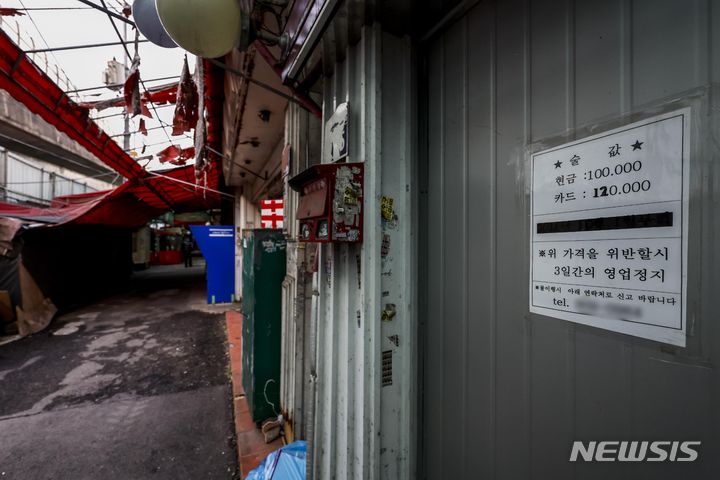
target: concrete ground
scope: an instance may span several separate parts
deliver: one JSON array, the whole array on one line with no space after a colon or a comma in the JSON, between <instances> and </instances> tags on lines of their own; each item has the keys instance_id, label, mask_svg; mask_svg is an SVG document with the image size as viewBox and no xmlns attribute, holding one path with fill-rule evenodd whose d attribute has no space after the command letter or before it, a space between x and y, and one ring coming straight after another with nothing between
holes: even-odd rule
<instances>
[{"instance_id":1,"label":"concrete ground","mask_svg":"<svg viewBox=\"0 0 720 480\"><path fill-rule=\"evenodd\" d=\"M244 478L264 460L267 455L283 446L283 439L279 437L270 443L265 443L265 436L253 421L242 383L242 316L239 312L227 311L226 315L229 344L234 406L234 413L237 443L241 477Z\"/></svg>"},{"instance_id":2,"label":"concrete ground","mask_svg":"<svg viewBox=\"0 0 720 480\"><path fill-rule=\"evenodd\" d=\"M188 269L177 267L158 267L134 275L131 290L56 319L47 331L0 347L0 479L103 479L235 479L238 474L224 315L205 305L203 266Z\"/></svg>"}]
</instances>

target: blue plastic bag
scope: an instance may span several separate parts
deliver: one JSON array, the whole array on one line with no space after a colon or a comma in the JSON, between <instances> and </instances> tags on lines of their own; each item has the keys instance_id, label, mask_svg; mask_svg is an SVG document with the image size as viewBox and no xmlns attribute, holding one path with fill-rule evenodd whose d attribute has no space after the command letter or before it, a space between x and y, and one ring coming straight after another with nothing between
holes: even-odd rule
<instances>
[{"instance_id":1,"label":"blue plastic bag","mask_svg":"<svg viewBox=\"0 0 720 480\"><path fill-rule=\"evenodd\" d=\"M250 472L246 478L248 480L304 480L306 477L306 466L307 442L299 440L285 446L269 454L258 467Z\"/></svg>"}]
</instances>

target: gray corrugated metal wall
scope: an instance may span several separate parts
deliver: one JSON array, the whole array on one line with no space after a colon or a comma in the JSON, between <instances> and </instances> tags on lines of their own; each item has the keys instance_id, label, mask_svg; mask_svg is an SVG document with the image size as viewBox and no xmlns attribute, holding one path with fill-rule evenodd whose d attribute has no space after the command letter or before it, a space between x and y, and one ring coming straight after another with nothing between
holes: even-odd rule
<instances>
[{"instance_id":1,"label":"gray corrugated metal wall","mask_svg":"<svg viewBox=\"0 0 720 480\"><path fill-rule=\"evenodd\" d=\"M340 103L349 102L349 162L365 161L364 209L364 239L362 244L328 244L321 247L318 273L314 286L313 314L317 316L317 396L312 449L314 479L414 478L413 443L415 422L414 402L416 395L413 368L415 319L413 286L411 199L415 193L410 174L412 150L411 46L409 41L383 33L378 24L364 27L358 44L350 46L334 69L333 75L324 79L323 117L327 121ZM382 195L393 198L397 221L381 223L380 204ZM383 386L381 352L392 357L392 383ZM391 321L381 321L382 310L389 304L395 304L397 313ZM389 238L389 252L384 259L381 253L384 234Z\"/></svg>"},{"instance_id":2,"label":"gray corrugated metal wall","mask_svg":"<svg viewBox=\"0 0 720 480\"><path fill-rule=\"evenodd\" d=\"M48 183L48 173L42 169L28 163L8 154L7 163L7 185L9 192L9 196L21 200L27 200L39 202L45 201L52 198L50 181Z\"/></svg>"},{"instance_id":3,"label":"gray corrugated metal wall","mask_svg":"<svg viewBox=\"0 0 720 480\"><path fill-rule=\"evenodd\" d=\"M581 126L627 114L670 97L679 97L720 80L720 5L706 1L515 1L481 2L427 44L427 170L428 186L426 218L427 315L424 321L422 463L426 478L497 478L501 479L714 478L720 468L718 449L720 433L718 355L720 349L717 236L720 187L714 120L703 113L717 97L711 89L702 91L694 104L699 135L691 161L691 184L688 318L694 323L684 350L528 313L529 201L525 181L524 147L534 142ZM572 440L703 440L699 462L692 464L572 464L568 460Z\"/></svg>"},{"instance_id":4,"label":"gray corrugated metal wall","mask_svg":"<svg viewBox=\"0 0 720 480\"><path fill-rule=\"evenodd\" d=\"M82 181L72 180L50 170L46 170L47 166L43 167L43 162L22 159L8 151L7 156L7 182L5 186L8 198L18 202L47 203L55 197L63 195L76 194L90 192L96 190Z\"/></svg>"},{"instance_id":5,"label":"gray corrugated metal wall","mask_svg":"<svg viewBox=\"0 0 720 480\"><path fill-rule=\"evenodd\" d=\"M283 414L291 421L295 438L310 440L314 421L316 362L316 350L315 346L316 332L315 317L311 314L312 290L312 255L307 245L297 241L297 222L295 218L299 194L289 188L286 183L284 208L287 221L285 228L288 240L287 257L287 274L283 283L282 344L281 383L281 406ZM321 121L305 110L294 104L289 104L286 113L285 142L291 146L288 177L292 178L312 164L320 163Z\"/></svg>"}]
</instances>

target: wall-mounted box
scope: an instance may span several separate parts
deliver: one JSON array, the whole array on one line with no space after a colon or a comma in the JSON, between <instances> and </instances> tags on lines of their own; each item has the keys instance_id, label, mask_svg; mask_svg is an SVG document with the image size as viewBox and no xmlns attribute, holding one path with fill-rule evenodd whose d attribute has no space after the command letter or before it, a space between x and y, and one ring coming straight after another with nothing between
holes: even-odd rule
<instances>
[{"instance_id":1,"label":"wall-mounted box","mask_svg":"<svg viewBox=\"0 0 720 480\"><path fill-rule=\"evenodd\" d=\"M299 192L299 201L296 215L299 222L299 241L324 243L337 242L361 242L363 227L363 199L364 167L363 163L335 163L314 165L289 180L290 187Z\"/></svg>"}]
</instances>

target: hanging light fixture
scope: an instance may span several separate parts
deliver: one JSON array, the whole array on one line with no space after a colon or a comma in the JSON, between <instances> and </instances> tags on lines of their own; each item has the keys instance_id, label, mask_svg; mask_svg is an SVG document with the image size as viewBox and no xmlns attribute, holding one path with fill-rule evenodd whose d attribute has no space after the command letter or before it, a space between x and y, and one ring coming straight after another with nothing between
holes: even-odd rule
<instances>
[{"instance_id":1,"label":"hanging light fixture","mask_svg":"<svg viewBox=\"0 0 720 480\"><path fill-rule=\"evenodd\" d=\"M192 54L206 58L216 58L225 55L238 45L243 32L243 24L249 21L243 13L237 0L155 0L158 15L164 28L175 43Z\"/></svg>"},{"instance_id":2,"label":"hanging light fixture","mask_svg":"<svg viewBox=\"0 0 720 480\"><path fill-rule=\"evenodd\" d=\"M164 48L177 48L178 46L164 29L157 12L155 0L134 0L132 7L132 14L137 28L149 41Z\"/></svg>"}]
</instances>

